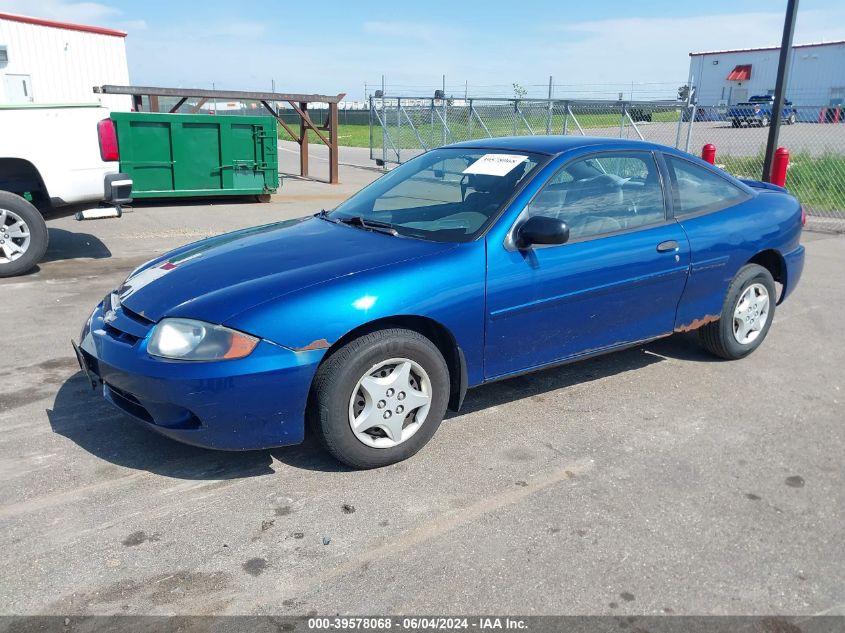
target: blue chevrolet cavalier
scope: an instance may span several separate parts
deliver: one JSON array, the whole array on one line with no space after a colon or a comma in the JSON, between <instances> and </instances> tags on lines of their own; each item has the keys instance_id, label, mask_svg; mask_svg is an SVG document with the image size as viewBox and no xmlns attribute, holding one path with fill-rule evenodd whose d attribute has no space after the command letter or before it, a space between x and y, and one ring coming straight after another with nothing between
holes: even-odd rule
<instances>
[{"instance_id":1,"label":"blue chevrolet cavalier","mask_svg":"<svg viewBox=\"0 0 845 633\"><path fill-rule=\"evenodd\" d=\"M302 442L307 420L333 456L356 468L378 467L409 458L430 440L448 409L458 410L469 387L640 344L676 332L697 329L704 348L725 359L741 359L763 343L777 307L798 284L805 256L800 240L804 216L800 203L782 188L759 182L739 180L686 153L654 144L610 139L549 136L478 140L429 151L389 172L330 212L235 232L181 247L140 267L98 305L83 328L77 352L83 370L106 399L153 430L179 441L213 449L245 450Z\"/></svg>"}]
</instances>

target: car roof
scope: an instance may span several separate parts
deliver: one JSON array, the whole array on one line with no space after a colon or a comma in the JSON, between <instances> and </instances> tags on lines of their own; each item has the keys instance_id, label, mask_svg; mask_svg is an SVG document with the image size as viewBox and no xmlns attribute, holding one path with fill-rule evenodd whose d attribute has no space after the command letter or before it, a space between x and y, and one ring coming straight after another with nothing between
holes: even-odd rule
<instances>
[{"instance_id":1,"label":"car roof","mask_svg":"<svg viewBox=\"0 0 845 633\"><path fill-rule=\"evenodd\" d=\"M608 149L638 149L666 151L672 149L667 147L643 141L614 138L561 135L537 135L535 136L517 136L480 139L452 144L445 147L455 148L490 149L538 153L554 155L584 147L602 147Z\"/></svg>"}]
</instances>

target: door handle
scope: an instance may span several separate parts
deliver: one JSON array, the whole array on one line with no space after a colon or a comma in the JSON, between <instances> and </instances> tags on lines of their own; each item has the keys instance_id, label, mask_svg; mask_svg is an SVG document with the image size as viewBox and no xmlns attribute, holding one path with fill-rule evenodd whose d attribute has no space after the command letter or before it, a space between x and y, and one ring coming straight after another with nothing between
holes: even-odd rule
<instances>
[{"instance_id":1,"label":"door handle","mask_svg":"<svg viewBox=\"0 0 845 633\"><path fill-rule=\"evenodd\" d=\"M670 252L679 250L679 245L677 241L673 240L669 240L661 242L657 246L657 252Z\"/></svg>"}]
</instances>

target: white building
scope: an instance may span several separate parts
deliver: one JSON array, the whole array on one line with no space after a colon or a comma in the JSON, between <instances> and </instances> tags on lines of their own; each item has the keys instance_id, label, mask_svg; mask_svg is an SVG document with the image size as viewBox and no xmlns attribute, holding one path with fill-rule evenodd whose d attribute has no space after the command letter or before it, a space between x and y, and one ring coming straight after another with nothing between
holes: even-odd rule
<instances>
[{"instance_id":1,"label":"white building","mask_svg":"<svg viewBox=\"0 0 845 633\"><path fill-rule=\"evenodd\" d=\"M114 110L131 110L131 97L121 95L99 95L93 93L93 87L105 84L129 85L129 77L125 46L126 32L91 26L78 25L4 13L0 13L0 104L31 103L93 103L100 102Z\"/></svg>"},{"instance_id":2,"label":"white building","mask_svg":"<svg viewBox=\"0 0 845 633\"><path fill-rule=\"evenodd\" d=\"M769 47L690 53L690 81L696 88L696 100L701 105L731 105L747 100L750 96L774 94L780 47ZM792 49L786 95L797 106L824 106L845 104L845 40L827 43L794 45Z\"/></svg>"}]
</instances>

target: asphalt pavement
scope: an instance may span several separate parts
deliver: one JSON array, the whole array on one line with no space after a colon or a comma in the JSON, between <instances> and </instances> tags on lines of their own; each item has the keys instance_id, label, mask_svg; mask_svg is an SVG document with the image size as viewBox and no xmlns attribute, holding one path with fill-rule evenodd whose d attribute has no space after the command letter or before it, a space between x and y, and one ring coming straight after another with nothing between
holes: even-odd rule
<instances>
[{"instance_id":1,"label":"asphalt pavement","mask_svg":"<svg viewBox=\"0 0 845 633\"><path fill-rule=\"evenodd\" d=\"M94 305L138 264L173 246L235 228L311 213L339 201L378 174L371 169L344 167L338 187L290 178L270 203L230 202L137 205L121 219L82 223L61 216L49 221L52 243L47 259L34 274L0 281L0 320L4 325L0 390L0 547L3 554L0 614L380 614L473 613L526 614L845 614L845 498L842 315L845 311L845 237L805 232L807 260L803 281L778 311L768 339L754 355L737 362L716 361L697 346L695 334L679 335L634 349L473 389L462 412L450 415L428 446L410 461L374 471L356 472L341 467L309 439L302 446L244 453L221 453L183 446L145 430L89 390L69 347Z\"/></svg>"}]
</instances>

